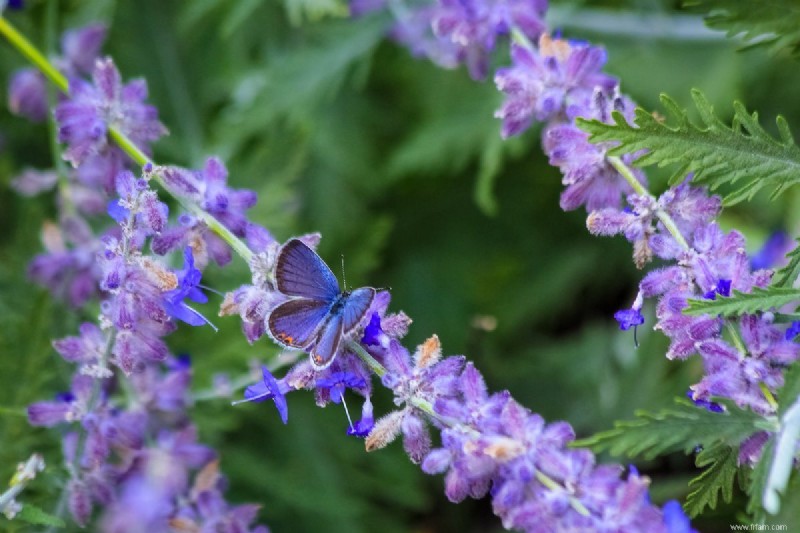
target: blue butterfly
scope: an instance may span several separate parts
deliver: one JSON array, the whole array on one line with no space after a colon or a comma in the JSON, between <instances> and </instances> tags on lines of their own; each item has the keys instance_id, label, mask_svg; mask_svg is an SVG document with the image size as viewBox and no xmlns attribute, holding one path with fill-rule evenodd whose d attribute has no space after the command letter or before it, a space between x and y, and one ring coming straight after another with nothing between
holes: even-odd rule
<instances>
[{"instance_id":1,"label":"blue butterfly","mask_svg":"<svg viewBox=\"0 0 800 533\"><path fill-rule=\"evenodd\" d=\"M360 322L369 308L377 291L371 287L363 287L350 292L340 290L338 282L332 271L314 251L298 239L290 239L279 251L276 261L274 276L278 291L292 298L273 309L267 319L268 329L272 338L281 345L310 353L312 366L317 370L322 370L332 363L343 336L348 335Z\"/></svg>"}]
</instances>

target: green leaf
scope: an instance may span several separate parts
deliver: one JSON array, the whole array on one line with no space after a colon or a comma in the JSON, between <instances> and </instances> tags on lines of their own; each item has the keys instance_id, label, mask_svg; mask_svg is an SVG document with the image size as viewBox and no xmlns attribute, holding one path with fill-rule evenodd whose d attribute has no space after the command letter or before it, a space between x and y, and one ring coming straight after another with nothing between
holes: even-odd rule
<instances>
[{"instance_id":1,"label":"green leaf","mask_svg":"<svg viewBox=\"0 0 800 533\"><path fill-rule=\"evenodd\" d=\"M62 528L65 527L64 521L60 518L44 511L40 508L28 503L25 503L20 513L14 518L33 524Z\"/></svg>"},{"instance_id":2,"label":"green leaf","mask_svg":"<svg viewBox=\"0 0 800 533\"><path fill-rule=\"evenodd\" d=\"M776 272L771 283L775 286L786 287L791 287L800 275L800 241L797 241L799 245L794 247L791 251L786 254L788 260L787 264Z\"/></svg>"},{"instance_id":3,"label":"green leaf","mask_svg":"<svg viewBox=\"0 0 800 533\"><path fill-rule=\"evenodd\" d=\"M735 316L743 314L751 314L779 307L800 300L800 290L791 288L771 287L764 289L754 287L751 293L743 293L735 290L731 297L719 297L714 300L689 300L689 306L683 313L692 316L707 314L729 316Z\"/></svg>"},{"instance_id":4,"label":"green leaf","mask_svg":"<svg viewBox=\"0 0 800 533\"><path fill-rule=\"evenodd\" d=\"M691 480L689 484L690 489L685 506L687 513L692 517L699 515L707 506L712 509L716 508L721 491L723 500L727 503L731 502L733 491L733 484L737 471L737 448L723 444L719 444L703 450L697 455L696 466L706 469L699 476Z\"/></svg>"},{"instance_id":5,"label":"green leaf","mask_svg":"<svg viewBox=\"0 0 800 533\"><path fill-rule=\"evenodd\" d=\"M726 125L715 114L712 106L700 91L692 90L692 97L703 122L700 126L691 123L685 110L681 109L668 95L662 95L661 100L669 115L678 124L670 125L664 120L640 108L635 111L635 126L630 126L620 112L613 113L614 124L607 124L597 121L578 120L579 125L589 133L591 142L615 142L619 144L608 151L609 156L646 150L636 161L637 166L657 165L661 166L678 165L671 182L676 183L684 179L687 173L694 172L694 183L708 183L713 190L722 185L733 185L734 189L724 200L729 204L752 198L763 187L772 188L772 199L800 180L800 150L795 143L785 120L779 116L776 121L781 140L773 139L759 124L757 113L749 114L741 103L734 102L734 117L731 126Z\"/></svg>"},{"instance_id":6,"label":"green leaf","mask_svg":"<svg viewBox=\"0 0 800 533\"><path fill-rule=\"evenodd\" d=\"M495 180L498 176L502 168L503 158L503 139L499 136L495 135L486 145L481 156L480 163L480 168L474 191L474 198L476 203L485 214L490 216L496 214L498 207L493 188Z\"/></svg>"},{"instance_id":7,"label":"green leaf","mask_svg":"<svg viewBox=\"0 0 800 533\"><path fill-rule=\"evenodd\" d=\"M284 0L285 7L290 21L295 26L300 25L303 21L304 17L311 21L315 21L329 16L340 17L344 17L348 15L348 5L340 0Z\"/></svg>"},{"instance_id":8,"label":"green leaf","mask_svg":"<svg viewBox=\"0 0 800 533\"><path fill-rule=\"evenodd\" d=\"M575 446L585 446L597 451L607 450L613 455L641 456L650 459L662 454L678 451L690 452L699 445L707 447L721 442L736 447L743 439L759 430L757 423L761 418L752 412L744 411L726 403L726 413L715 413L695 406L687 400L676 399L676 407L656 413L651 413L640 411L636 413L637 419L630 421L617 421L614 428L575 442Z\"/></svg>"},{"instance_id":9,"label":"green leaf","mask_svg":"<svg viewBox=\"0 0 800 533\"><path fill-rule=\"evenodd\" d=\"M800 396L800 365L795 361L784 374L784 384L777 394L779 406L778 407L779 416L783 416L786 412Z\"/></svg>"},{"instance_id":10,"label":"green leaf","mask_svg":"<svg viewBox=\"0 0 800 533\"><path fill-rule=\"evenodd\" d=\"M740 36L754 46L769 46L773 52L788 47L794 55L800 54L800 5L794 0L690 0L684 4L688 7L697 7L710 13L705 17L705 22L708 27L717 30L725 31L728 37Z\"/></svg>"}]
</instances>

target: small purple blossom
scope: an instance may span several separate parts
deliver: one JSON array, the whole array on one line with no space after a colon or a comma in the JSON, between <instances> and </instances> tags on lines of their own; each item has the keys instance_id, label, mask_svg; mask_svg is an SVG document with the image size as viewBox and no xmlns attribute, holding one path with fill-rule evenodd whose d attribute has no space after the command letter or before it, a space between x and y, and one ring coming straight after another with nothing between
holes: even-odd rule
<instances>
[{"instance_id":1,"label":"small purple blossom","mask_svg":"<svg viewBox=\"0 0 800 533\"><path fill-rule=\"evenodd\" d=\"M563 210L574 210L584 205L589 212L611 207L618 207L622 196L632 192L631 187L605 158L605 152L609 147L602 144L593 144L588 141L588 134L580 129L572 122L552 122L543 133L543 147L549 158L550 164L559 168L563 175L562 182L566 187L561 196L560 204ZM626 118L632 117L633 104L623 96L615 94L610 96L600 90L596 89L585 108L576 114L584 118L610 122L612 111L621 111ZM644 174L634 168L633 173L640 184L645 182ZM627 164L634 158L627 154L623 159Z\"/></svg>"},{"instance_id":2,"label":"small purple blossom","mask_svg":"<svg viewBox=\"0 0 800 533\"><path fill-rule=\"evenodd\" d=\"M166 133L164 126L158 121L156 108L143 103L147 96L147 89L144 80L136 80L122 86L120 75L110 57L97 61L92 75L93 84L74 77L70 81L70 97L56 106L55 117L59 125L59 140L68 144L63 157L76 167L82 164L87 158L104 152L108 146L107 134L110 127L116 127L142 149L148 150L149 143L156 140Z\"/></svg>"},{"instance_id":3,"label":"small purple blossom","mask_svg":"<svg viewBox=\"0 0 800 533\"><path fill-rule=\"evenodd\" d=\"M373 412L373 406L369 397L366 397L362 407L362 414L361 419L356 422L353 426L349 427L347 431L348 435L364 438L368 436L374 427L375 423Z\"/></svg>"},{"instance_id":4,"label":"small purple blossom","mask_svg":"<svg viewBox=\"0 0 800 533\"><path fill-rule=\"evenodd\" d=\"M262 366L262 371L263 379L255 384L250 386L245 389L243 402L261 402L268 399L272 399L284 424L288 423L288 407L284 395L292 389L285 383L285 379L280 380L276 380L266 366Z\"/></svg>"},{"instance_id":5,"label":"small purple blossom","mask_svg":"<svg viewBox=\"0 0 800 533\"><path fill-rule=\"evenodd\" d=\"M579 116L588 106L596 86L608 93L612 92L617 83L615 79L601 72L606 60L605 50L582 43L571 43L565 40L551 38L548 34L541 34L538 49L532 50L517 44L512 45L511 54L513 66L498 70L495 76L495 82L499 90L508 96L495 116L503 121L502 134L504 138L519 134L529 127L533 120L548 121L563 113L569 119Z\"/></svg>"},{"instance_id":6,"label":"small purple blossom","mask_svg":"<svg viewBox=\"0 0 800 533\"><path fill-rule=\"evenodd\" d=\"M489 55L495 46L498 36L507 34L515 27L530 39L536 40L545 28L543 19L547 6L546 0L438 0L438 4L431 17L432 28L436 36L455 45L458 61L466 63L470 74L476 80L485 78L488 71Z\"/></svg>"},{"instance_id":7,"label":"small purple blossom","mask_svg":"<svg viewBox=\"0 0 800 533\"><path fill-rule=\"evenodd\" d=\"M27 68L17 71L12 77L8 91L8 104L10 111L14 114L25 117L34 122L42 122L47 116L49 109L47 98L47 82L43 75L37 70L32 68Z\"/></svg>"},{"instance_id":8,"label":"small purple blossom","mask_svg":"<svg viewBox=\"0 0 800 533\"><path fill-rule=\"evenodd\" d=\"M337 371L324 378L320 379L316 381L316 388L327 392L332 402L337 404L342 402L344 395L345 388L351 388L355 389L364 388L366 384L365 380L361 376L348 372Z\"/></svg>"},{"instance_id":9,"label":"small purple blossom","mask_svg":"<svg viewBox=\"0 0 800 533\"><path fill-rule=\"evenodd\" d=\"M693 393L690 389L687 393L687 397L697 406L705 409L712 412L720 413L725 411L724 407L718 403L707 400L695 398Z\"/></svg>"},{"instance_id":10,"label":"small purple blossom","mask_svg":"<svg viewBox=\"0 0 800 533\"><path fill-rule=\"evenodd\" d=\"M751 270L755 270L781 267L785 262L785 257L788 252L793 249L796 243L789 236L785 231L774 231L768 238L757 252L751 256L750 261Z\"/></svg>"},{"instance_id":11,"label":"small purple blossom","mask_svg":"<svg viewBox=\"0 0 800 533\"><path fill-rule=\"evenodd\" d=\"M211 325L210 321L197 311L186 304L183 300L188 299L198 303L206 303L208 299L199 287L202 274L194 265L194 260L191 248L187 246L184 250L184 267L178 275L178 287L164 293L162 303L167 314L173 318L194 326Z\"/></svg>"},{"instance_id":12,"label":"small purple blossom","mask_svg":"<svg viewBox=\"0 0 800 533\"><path fill-rule=\"evenodd\" d=\"M627 309L618 311L614 315L615 320L618 322L621 330L628 330L632 327L635 327L643 324L645 320L639 309Z\"/></svg>"}]
</instances>

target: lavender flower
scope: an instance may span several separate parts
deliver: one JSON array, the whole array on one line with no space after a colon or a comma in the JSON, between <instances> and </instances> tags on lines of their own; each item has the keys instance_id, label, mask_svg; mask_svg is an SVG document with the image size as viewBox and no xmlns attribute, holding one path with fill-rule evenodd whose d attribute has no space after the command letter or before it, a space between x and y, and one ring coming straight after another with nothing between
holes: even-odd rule
<instances>
[{"instance_id":1,"label":"lavender flower","mask_svg":"<svg viewBox=\"0 0 800 533\"><path fill-rule=\"evenodd\" d=\"M587 134L570 122L556 122L549 125L543 133L543 146L550 159L551 164L560 168L563 174L562 183L568 188L562 193L560 203L563 210L572 210L584 205L589 211L618 206L622 195L633 191L630 186L604 157L608 147L589 143ZM603 92L595 90L589 104L579 115L585 118L592 118L607 122L611 120L611 112L617 110L630 117L633 109L632 103L624 97L619 95L608 96ZM638 182L644 183L645 179L641 172L635 171ZM627 156L624 161L630 161L631 156Z\"/></svg>"},{"instance_id":2,"label":"lavender flower","mask_svg":"<svg viewBox=\"0 0 800 533\"><path fill-rule=\"evenodd\" d=\"M580 116L589 105L596 87L610 94L618 84L615 79L601 72L606 60L606 52L601 48L593 47L583 43L572 43L559 39L553 39L546 33L540 36L538 50L533 50L515 43L511 48L512 67L498 70L495 76L495 82L499 90L507 94L507 99L494 116L503 120L501 132L504 138L519 134L528 128L533 120L548 121L562 114L570 119Z\"/></svg>"},{"instance_id":3,"label":"lavender flower","mask_svg":"<svg viewBox=\"0 0 800 533\"><path fill-rule=\"evenodd\" d=\"M207 159L202 170L194 171L173 167L164 168L161 173L166 184L177 194L193 201L215 217L238 237L244 237L255 252L265 252L275 241L266 229L249 221L245 212L256 204L257 196L254 191L246 189L234 189L227 186L227 171L221 160L213 157ZM203 222L191 214L182 214L179 218L179 225L167 229L153 240L153 250L158 254L163 254L182 246L191 245L201 267L205 266L210 258L222 266L231 261L231 250L225 242L207 228Z\"/></svg>"},{"instance_id":4,"label":"lavender flower","mask_svg":"<svg viewBox=\"0 0 800 533\"><path fill-rule=\"evenodd\" d=\"M291 390L285 379L278 381L264 365L262 368L263 380L246 388L244 393L245 401L250 402L261 402L268 399L272 399L284 424L288 423L288 408L285 398L285 394Z\"/></svg>"},{"instance_id":5,"label":"lavender flower","mask_svg":"<svg viewBox=\"0 0 800 533\"><path fill-rule=\"evenodd\" d=\"M78 216L67 216L62 219L60 227L46 222L42 231L42 239L46 252L38 255L32 260L28 268L28 276L37 283L48 288L56 297L65 301L73 307L80 307L98 294L96 281L100 272L94 259L99 246L88 224L84 219Z\"/></svg>"},{"instance_id":6,"label":"lavender flower","mask_svg":"<svg viewBox=\"0 0 800 533\"><path fill-rule=\"evenodd\" d=\"M108 153L107 133L110 127L115 127L127 136L140 148L147 151L150 142L156 140L167 132L164 126L158 121L156 108L143 103L147 96L147 88L144 80L138 80L122 85L119 73L110 57L96 62L92 76L93 84L74 77L70 81L70 97L56 107L55 117L59 125L59 140L68 144L63 157L77 167L91 156Z\"/></svg>"},{"instance_id":7,"label":"lavender flower","mask_svg":"<svg viewBox=\"0 0 800 533\"><path fill-rule=\"evenodd\" d=\"M512 28L516 28L529 38L535 40L545 29L543 18L547 5L546 0L439 0L437 8L432 14L431 23L435 34L456 46L458 61L466 63L470 74L474 79L484 79L488 71L489 54L494 48L498 36L509 34Z\"/></svg>"}]
</instances>

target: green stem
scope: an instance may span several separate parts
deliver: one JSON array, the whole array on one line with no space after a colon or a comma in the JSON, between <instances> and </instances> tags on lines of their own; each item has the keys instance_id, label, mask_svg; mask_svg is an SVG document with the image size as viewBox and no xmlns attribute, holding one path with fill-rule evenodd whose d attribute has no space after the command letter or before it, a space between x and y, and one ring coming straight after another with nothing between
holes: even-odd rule
<instances>
[{"instance_id":1,"label":"green stem","mask_svg":"<svg viewBox=\"0 0 800 533\"><path fill-rule=\"evenodd\" d=\"M13 46L34 65L63 92L68 93L68 82L65 76L60 73L39 51L2 16L0 16L0 32L9 42Z\"/></svg>"},{"instance_id":2,"label":"green stem","mask_svg":"<svg viewBox=\"0 0 800 533\"><path fill-rule=\"evenodd\" d=\"M654 198L652 194L640 183L631 170L619 157L613 156L607 156L606 159L622 176L634 191L638 195ZM656 215L667 230L684 250L691 249L674 221L666 211L658 208Z\"/></svg>"},{"instance_id":3,"label":"green stem","mask_svg":"<svg viewBox=\"0 0 800 533\"><path fill-rule=\"evenodd\" d=\"M374 373L379 377L383 377L387 372L386 368L379 362L371 356L361 344L349 338L347 342L347 347L353 351L370 369Z\"/></svg>"}]
</instances>

